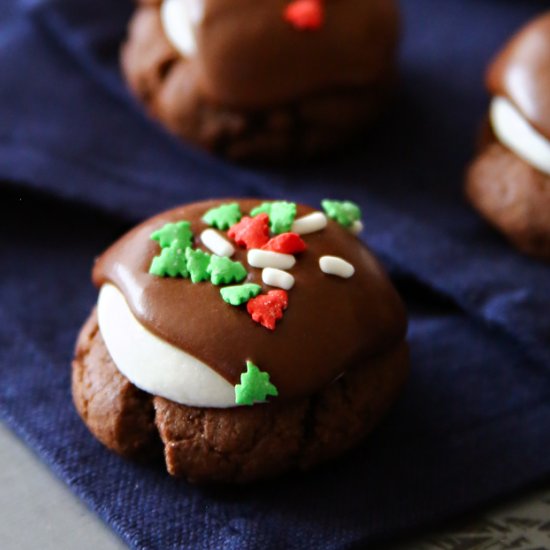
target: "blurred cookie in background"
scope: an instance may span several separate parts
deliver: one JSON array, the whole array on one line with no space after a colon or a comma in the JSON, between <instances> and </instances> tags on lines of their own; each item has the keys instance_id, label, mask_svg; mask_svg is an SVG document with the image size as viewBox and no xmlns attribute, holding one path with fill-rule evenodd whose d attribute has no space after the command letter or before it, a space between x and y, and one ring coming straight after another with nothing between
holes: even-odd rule
<instances>
[{"instance_id":1,"label":"blurred cookie in background","mask_svg":"<svg viewBox=\"0 0 550 550\"><path fill-rule=\"evenodd\" d=\"M263 0L140 0L129 27L129 34L121 53L122 70L132 91L145 105L149 113L182 139L229 159L274 162L306 158L341 146L369 126L389 100L396 78L396 55L399 36L399 14L394 0Z\"/></svg>"},{"instance_id":2,"label":"blurred cookie in background","mask_svg":"<svg viewBox=\"0 0 550 550\"><path fill-rule=\"evenodd\" d=\"M506 235L517 248L526 253L550 261L550 11L536 19L519 32L503 49L488 69L487 84L492 96L489 112L489 128L485 129L480 152L469 169L466 187L467 194L474 207L491 223Z\"/></svg>"}]
</instances>

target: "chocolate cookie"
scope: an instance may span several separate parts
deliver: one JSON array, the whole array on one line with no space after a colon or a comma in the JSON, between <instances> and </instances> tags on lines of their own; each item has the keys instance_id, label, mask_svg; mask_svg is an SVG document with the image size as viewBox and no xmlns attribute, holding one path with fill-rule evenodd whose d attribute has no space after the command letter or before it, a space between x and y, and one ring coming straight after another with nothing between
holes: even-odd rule
<instances>
[{"instance_id":1,"label":"chocolate cookie","mask_svg":"<svg viewBox=\"0 0 550 550\"><path fill-rule=\"evenodd\" d=\"M542 259L550 260L550 100L550 13L536 19L511 40L489 68L487 82L493 97L489 113L489 131L485 129L480 153L468 171L466 188L469 199L487 220L500 230L522 251Z\"/></svg>"},{"instance_id":2,"label":"chocolate cookie","mask_svg":"<svg viewBox=\"0 0 550 550\"><path fill-rule=\"evenodd\" d=\"M535 169L521 158L498 142L487 146L470 167L467 182L467 194L473 205L496 227L506 234L516 247L526 253L544 259L550 259L550 176Z\"/></svg>"},{"instance_id":3,"label":"chocolate cookie","mask_svg":"<svg viewBox=\"0 0 550 550\"><path fill-rule=\"evenodd\" d=\"M93 434L108 447L125 457L148 458L163 451L168 472L195 481L245 482L274 475L292 468L306 468L345 452L371 430L396 397L408 373L408 353L405 341L406 319L402 303L380 267L354 234L361 228L359 208L351 202L323 201L324 212L283 201L240 200L197 203L162 213L127 233L98 259L92 276L100 291L97 307L81 331L73 364L73 393L77 410Z\"/></svg>"},{"instance_id":4,"label":"chocolate cookie","mask_svg":"<svg viewBox=\"0 0 550 550\"><path fill-rule=\"evenodd\" d=\"M350 371L328 387L312 396L285 402L226 409L190 407L139 390L118 371L108 353L98 328L95 311L81 331L73 364L73 395L78 412L90 430L104 445L123 456L134 459L161 456L163 446L167 471L174 476L185 477L194 482L246 482L268 477L293 469L305 469L339 455L356 444L372 429L394 401L408 374L408 353L406 343L387 354L373 359L361 367Z\"/></svg>"},{"instance_id":5,"label":"chocolate cookie","mask_svg":"<svg viewBox=\"0 0 550 550\"><path fill-rule=\"evenodd\" d=\"M388 98L395 79L395 61L399 27L397 8L392 0L342 0L294 0L286 3L279 0L256 2L249 0L141 0L129 27L129 35L121 54L122 69L130 87L152 115L178 136L209 151L236 160L279 160L307 157L340 146L366 127L379 112Z\"/></svg>"}]
</instances>

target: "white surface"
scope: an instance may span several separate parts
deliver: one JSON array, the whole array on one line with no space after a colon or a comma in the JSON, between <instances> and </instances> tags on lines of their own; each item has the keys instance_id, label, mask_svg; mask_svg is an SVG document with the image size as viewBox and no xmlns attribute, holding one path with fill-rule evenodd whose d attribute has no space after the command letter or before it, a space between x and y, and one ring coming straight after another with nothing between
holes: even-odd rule
<instances>
[{"instance_id":1,"label":"white surface","mask_svg":"<svg viewBox=\"0 0 550 550\"><path fill-rule=\"evenodd\" d=\"M452 526L407 543L390 547L385 550L541 550L550 549L550 529L548 528L550 515L550 487L546 486L546 490L531 491L529 495L489 510L479 516L470 518L467 522L463 521Z\"/></svg>"},{"instance_id":2,"label":"white surface","mask_svg":"<svg viewBox=\"0 0 550 550\"><path fill-rule=\"evenodd\" d=\"M534 129L509 100L502 97L496 97L491 101L490 114L492 127L498 140L536 169L550 176L550 142Z\"/></svg>"},{"instance_id":3,"label":"white surface","mask_svg":"<svg viewBox=\"0 0 550 550\"><path fill-rule=\"evenodd\" d=\"M195 35L195 28L199 23L203 15L203 0L165 0L161 7L161 19L166 36L175 48L185 57L190 57L194 56L197 50Z\"/></svg>"},{"instance_id":4,"label":"white surface","mask_svg":"<svg viewBox=\"0 0 550 550\"><path fill-rule=\"evenodd\" d=\"M150 332L134 317L122 293L114 285L106 284L100 290L97 307L99 328L106 346L116 366L130 381L143 390L189 406L226 408L235 406L235 392L233 386L203 362L166 342Z\"/></svg>"},{"instance_id":5,"label":"white surface","mask_svg":"<svg viewBox=\"0 0 550 550\"><path fill-rule=\"evenodd\" d=\"M0 422L0 549L7 550L120 550L128 548L120 539L53 475L45 465L10 432Z\"/></svg>"},{"instance_id":6,"label":"white surface","mask_svg":"<svg viewBox=\"0 0 550 550\"><path fill-rule=\"evenodd\" d=\"M294 286L295 280L293 276L287 272L279 269L271 268L266 268L262 270L262 280L265 284L287 290L291 289Z\"/></svg>"}]
</instances>

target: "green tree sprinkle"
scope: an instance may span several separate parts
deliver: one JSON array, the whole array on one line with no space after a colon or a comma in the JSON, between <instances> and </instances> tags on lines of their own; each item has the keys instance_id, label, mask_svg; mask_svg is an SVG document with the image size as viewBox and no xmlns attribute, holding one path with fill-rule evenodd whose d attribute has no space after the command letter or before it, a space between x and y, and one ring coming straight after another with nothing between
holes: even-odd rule
<instances>
[{"instance_id":1,"label":"green tree sprinkle","mask_svg":"<svg viewBox=\"0 0 550 550\"><path fill-rule=\"evenodd\" d=\"M247 372L241 374L241 383L235 386L235 401L237 405L252 405L256 402L261 402L265 401L267 396L278 396L278 389L270 382L270 378L268 373L262 371L250 361L246 361Z\"/></svg>"},{"instance_id":2,"label":"green tree sprinkle","mask_svg":"<svg viewBox=\"0 0 550 550\"><path fill-rule=\"evenodd\" d=\"M248 283L240 285L224 287L220 289L221 296L226 303L235 306L241 305L257 295L261 292L261 286L253 283Z\"/></svg>"},{"instance_id":3,"label":"green tree sprinkle","mask_svg":"<svg viewBox=\"0 0 550 550\"><path fill-rule=\"evenodd\" d=\"M211 259L211 255L199 249L195 250L188 248L185 253L187 261L187 268L193 283L209 280L210 276L208 270Z\"/></svg>"},{"instance_id":4,"label":"green tree sprinkle","mask_svg":"<svg viewBox=\"0 0 550 550\"><path fill-rule=\"evenodd\" d=\"M189 247L192 245L193 235L189 221L181 221L174 223L167 223L161 228L153 232L150 237L153 240L158 242L162 248L168 247L175 241L184 249Z\"/></svg>"},{"instance_id":5,"label":"green tree sprinkle","mask_svg":"<svg viewBox=\"0 0 550 550\"><path fill-rule=\"evenodd\" d=\"M350 227L355 222L361 220L361 211L359 207L356 203L349 201L337 201L325 199L321 203L323 208L328 216L330 218L345 227Z\"/></svg>"},{"instance_id":6,"label":"green tree sprinkle","mask_svg":"<svg viewBox=\"0 0 550 550\"><path fill-rule=\"evenodd\" d=\"M234 283L242 281L247 276L247 272L243 265L239 262L230 260L229 258L213 255L211 258L207 269L212 283L216 285Z\"/></svg>"},{"instance_id":7,"label":"green tree sprinkle","mask_svg":"<svg viewBox=\"0 0 550 550\"><path fill-rule=\"evenodd\" d=\"M160 255L153 258L149 271L150 274L163 277L166 276L175 277L179 276L185 278L189 276L189 272L187 266L186 249L182 248L178 242L179 241L175 241L168 247L162 249Z\"/></svg>"},{"instance_id":8,"label":"green tree sprinkle","mask_svg":"<svg viewBox=\"0 0 550 550\"><path fill-rule=\"evenodd\" d=\"M221 230L226 230L238 222L239 222L242 216L238 203L232 203L230 204L225 204L207 211L202 218L204 222Z\"/></svg>"},{"instance_id":9,"label":"green tree sprinkle","mask_svg":"<svg viewBox=\"0 0 550 550\"><path fill-rule=\"evenodd\" d=\"M265 202L255 208L251 212L251 216L256 216L257 214L264 213L268 214L270 221L270 229L275 234L279 234L287 232L291 230L292 224L296 216L297 208L295 203L283 201L277 201L273 202Z\"/></svg>"}]
</instances>

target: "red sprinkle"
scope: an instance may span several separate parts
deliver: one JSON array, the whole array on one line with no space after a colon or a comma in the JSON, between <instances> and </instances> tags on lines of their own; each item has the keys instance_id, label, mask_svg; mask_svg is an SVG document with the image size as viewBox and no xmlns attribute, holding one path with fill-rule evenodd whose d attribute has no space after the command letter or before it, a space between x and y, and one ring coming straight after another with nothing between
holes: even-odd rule
<instances>
[{"instance_id":1,"label":"red sprinkle","mask_svg":"<svg viewBox=\"0 0 550 550\"><path fill-rule=\"evenodd\" d=\"M303 240L297 233L287 232L288 233L283 233L269 240L263 247L263 249L285 254L294 254L302 252L307 248L306 244Z\"/></svg>"},{"instance_id":2,"label":"red sprinkle","mask_svg":"<svg viewBox=\"0 0 550 550\"><path fill-rule=\"evenodd\" d=\"M249 300L247 304L247 310L254 321L271 330L275 330L276 322L283 317L283 311L288 307L288 295L286 291L282 290L270 290L267 294L263 294Z\"/></svg>"},{"instance_id":3,"label":"red sprinkle","mask_svg":"<svg viewBox=\"0 0 550 550\"><path fill-rule=\"evenodd\" d=\"M232 226L228 232L228 236L236 242L240 246L249 249L260 248L269 241L269 215L262 213L254 217L245 216L240 222Z\"/></svg>"},{"instance_id":4,"label":"red sprinkle","mask_svg":"<svg viewBox=\"0 0 550 550\"><path fill-rule=\"evenodd\" d=\"M324 15L322 5L322 0L294 0L286 6L283 16L285 20L299 30L318 30L323 24Z\"/></svg>"}]
</instances>

